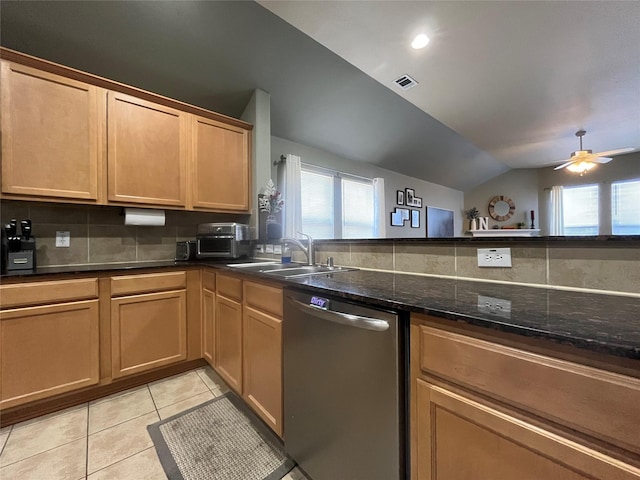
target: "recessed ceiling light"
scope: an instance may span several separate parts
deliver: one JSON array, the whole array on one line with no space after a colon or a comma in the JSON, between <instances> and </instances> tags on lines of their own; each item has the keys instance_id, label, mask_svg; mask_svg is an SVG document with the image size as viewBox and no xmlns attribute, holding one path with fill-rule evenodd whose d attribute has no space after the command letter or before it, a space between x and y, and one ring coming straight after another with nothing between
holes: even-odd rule
<instances>
[{"instance_id":1,"label":"recessed ceiling light","mask_svg":"<svg viewBox=\"0 0 640 480\"><path fill-rule=\"evenodd\" d=\"M425 34L420 34L416 36L411 45L414 49L420 49L426 47L430 40Z\"/></svg>"}]
</instances>

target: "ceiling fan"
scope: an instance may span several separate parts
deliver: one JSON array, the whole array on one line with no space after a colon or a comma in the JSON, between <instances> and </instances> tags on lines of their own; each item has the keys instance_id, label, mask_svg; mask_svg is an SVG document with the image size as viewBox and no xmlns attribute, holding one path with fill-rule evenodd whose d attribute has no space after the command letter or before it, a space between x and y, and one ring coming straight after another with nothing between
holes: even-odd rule
<instances>
[{"instance_id":1,"label":"ceiling fan","mask_svg":"<svg viewBox=\"0 0 640 480\"><path fill-rule=\"evenodd\" d=\"M584 150L582 144L582 137L586 134L586 130L580 130L574 134L580 138L580 149L572 153L570 160L554 168L554 170L559 170L566 167L569 171L582 175L597 164L602 164L610 162L613 159L609 156L635 151L635 148L631 147L594 153L590 150Z\"/></svg>"}]
</instances>

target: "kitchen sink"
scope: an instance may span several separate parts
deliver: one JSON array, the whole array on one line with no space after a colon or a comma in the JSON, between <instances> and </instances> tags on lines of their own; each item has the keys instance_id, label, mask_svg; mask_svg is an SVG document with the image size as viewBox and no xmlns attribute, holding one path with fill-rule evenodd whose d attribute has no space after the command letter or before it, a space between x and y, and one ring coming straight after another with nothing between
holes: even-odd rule
<instances>
[{"instance_id":1,"label":"kitchen sink","mask_svg":"<svg viewBox=\"0 0 640 480\"><path fill-rule=\"evenodd\" d=\"M284 264L263 262L261 263L235 264L228 264L229 267L239 268L245 271L250 272L261 273L282 278L290 278L313 275L328 274L359 270L357 268L345 267L332 267L321 265L305 265L293 263L289 264Z\"/></svg>"},{"instance_id":2,"label":"kitchen sink","mask_svg":"<svg viewBox=\"0 0 640 480\"><path fill-rule=\"evenodd\" d=\"M304 266L299 266L291 268L275 269L264 272L264 273L278 277L289 278L314 275L339 273L341 272L354 271L358 270L357 268L343 267L331 267L320 265L306 265Z\"/></svg>"}]
</instances>

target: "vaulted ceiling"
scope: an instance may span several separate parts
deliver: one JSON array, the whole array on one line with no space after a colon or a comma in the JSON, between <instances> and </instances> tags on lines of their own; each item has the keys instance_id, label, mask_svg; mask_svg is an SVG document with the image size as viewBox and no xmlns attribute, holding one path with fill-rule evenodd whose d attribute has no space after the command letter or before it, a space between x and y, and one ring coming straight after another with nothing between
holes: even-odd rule
<instances>
[{"instance_id":1,"label":"vaulted ceiling","mask_svg":"<svg viewBox=\"0 0 640 480\"><path fill-rule=\"evenodd\" d=\"M364 162L464 191L510 169L562 162L578 146L574 131L586 128L585 147L596 151L640 145L640 2L413 2L391 1L361 2L255 2L179 1L172 2L122 1L69 2L65 1L23 2L4 0L0 3L1 45L136 86L236 117L241 114L253 90L260 87L271 95L272 135L326 150L352 160ZM408 73L420 83L406 92L394 88L393 79ZM417 52L408 46L414 35L422 31L431 37L430 46Z\"/></svg>"}]
</instances>

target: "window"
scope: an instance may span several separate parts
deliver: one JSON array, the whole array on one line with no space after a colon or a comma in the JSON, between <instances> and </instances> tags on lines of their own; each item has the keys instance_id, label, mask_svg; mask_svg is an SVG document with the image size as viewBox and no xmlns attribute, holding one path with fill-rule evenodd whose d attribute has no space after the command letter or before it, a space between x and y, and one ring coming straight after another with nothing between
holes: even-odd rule
<instances>
[{"instance_id":1,"label":"window","mask_svg":"<svg viewBox=\"0 0 640 480\"><path fill-rule=\"evenodd\" d=\"M563 235L571 236L598 235L599 231L599 224L598 220L599 216L599 201L598 196L599 190L598 185L586 185L575 187L564 187L562 194L563 208Z\"/></svg>"},{"instance_id":2,"label":"window","mask_svg":"<svg viewBox=\"0 0 640 480\"><path fill-rule=\"evenodd\" d=\"M332 176L307 170L302 167L301 174L301 204L303 232L309 235L313 238L334 238L334 209L333 205L334 189L334 181Z\"/></svg>"},{"instance_id":3,"label":"window","mask_svg":"<svg viewBox=\"0 0 640 480\"><path fill-rule=\"evenodd\" d=\"M371 182L366 183L358 181L341 178L342 194L342 238L370 238L374 237L374 213L373 186Z\"/></svg>"},{"instance_id":4,"label":"window","mask_svg":"<svg viewBox=\"0 0 640 480\"><path fill-rule=\"evenodd\" d=\"M640 234L640 178L636 180L613 182L611 186L611 209L612 231L612 235L633 235Z\"/></svg>"},{"instance_id":5,"label":"window","mask_svg":"<svg viewBox=\"0 0 640 480\"><path fill-rule=\"evenodd\" d=\"M371 180L352 176L342 173L332 172L307 165L303 165L301 171L301 207L303 231L316 239L349 238L370 238L374 236L374 215L373 184Z\"/></svg>"}]
</instances>

